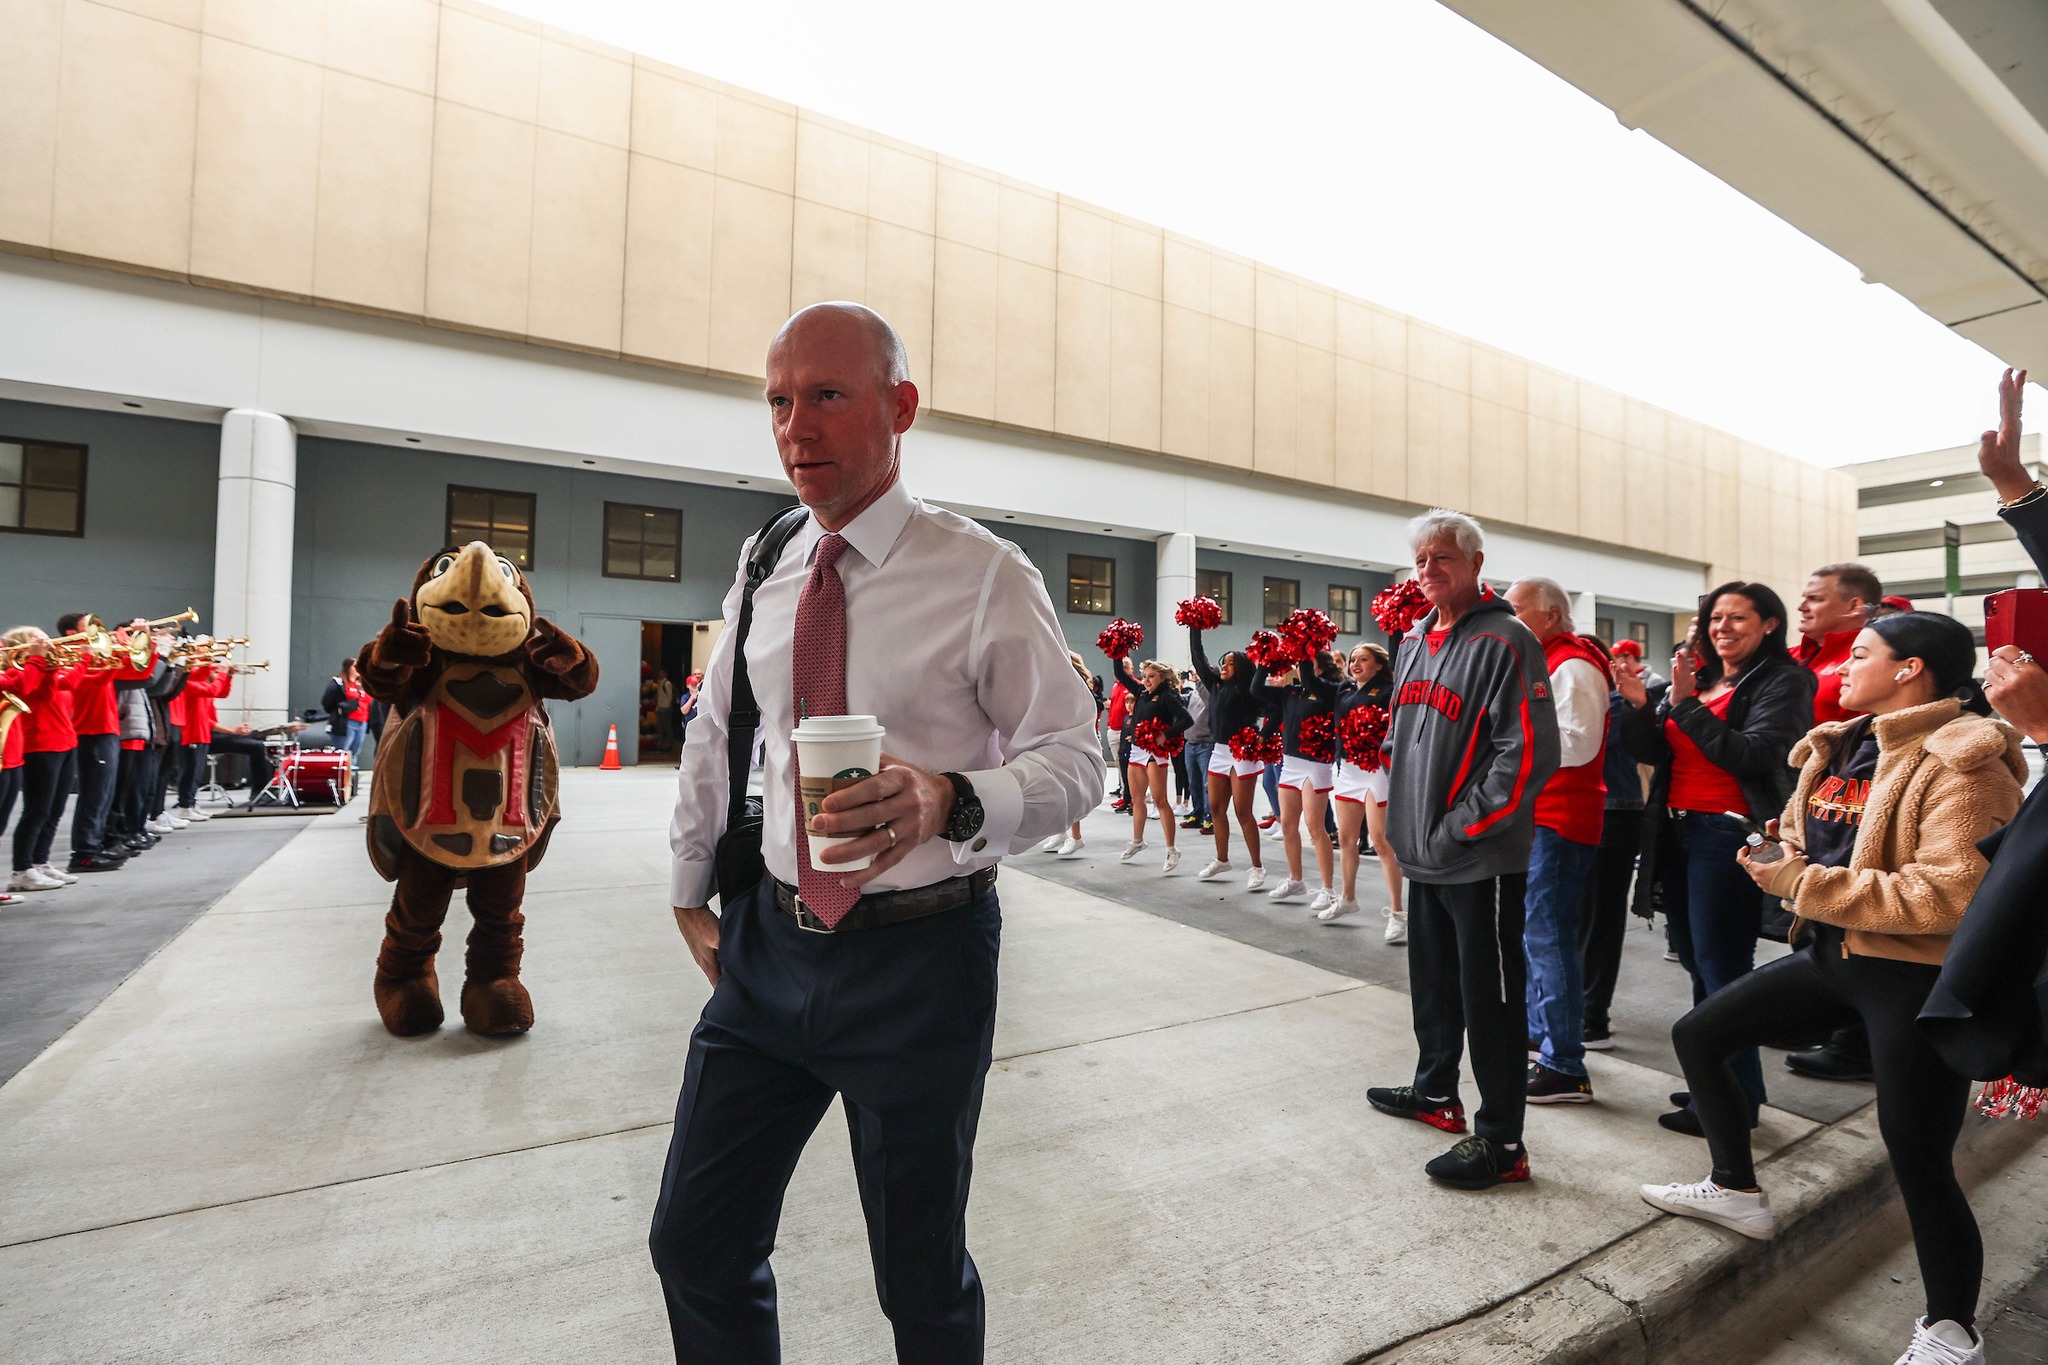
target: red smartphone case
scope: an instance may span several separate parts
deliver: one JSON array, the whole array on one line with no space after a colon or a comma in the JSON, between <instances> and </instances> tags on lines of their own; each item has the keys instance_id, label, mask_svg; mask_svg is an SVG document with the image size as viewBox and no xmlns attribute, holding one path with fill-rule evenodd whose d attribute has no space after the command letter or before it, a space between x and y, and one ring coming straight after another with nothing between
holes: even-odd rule
<instances>
[{"instance_id":1,"label":"red smartphone case","mask_svg":"<svg viewBox=\"0 0 2048 1365\"><path fill-rule=\"evenodd\" d=\"M1987 595L1984 600L1986 649L1992 652L2005 645L2013 645L2042 660L2048 660L2048 589L2025 589L2015 588Z\"/></svg>"}]
</instances>

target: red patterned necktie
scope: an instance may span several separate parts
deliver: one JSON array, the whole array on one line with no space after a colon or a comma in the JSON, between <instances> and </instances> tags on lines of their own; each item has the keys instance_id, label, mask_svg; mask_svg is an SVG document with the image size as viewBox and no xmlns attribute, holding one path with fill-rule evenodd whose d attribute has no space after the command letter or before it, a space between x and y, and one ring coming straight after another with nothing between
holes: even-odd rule
<instances>
[{"instance_id":1,"label":"red patterned necktie","mask_svg":"<svg viewBox=\"0 0 2048 1365\"><path fill-rule=\"evenodd\" d=\"M793 715L797 722L809 716L847 715L846 684L846 624L844 587L835 565L849 543L837 533L826 533L817 543L812 566L796 611L792 653ZM860 896L858 891L841 885L841 874L812 869L794 744L792 744L792 787L796 809L796 850L799 892L803 903L828 927L835 927Z\"/></svg>"}]
</instances>

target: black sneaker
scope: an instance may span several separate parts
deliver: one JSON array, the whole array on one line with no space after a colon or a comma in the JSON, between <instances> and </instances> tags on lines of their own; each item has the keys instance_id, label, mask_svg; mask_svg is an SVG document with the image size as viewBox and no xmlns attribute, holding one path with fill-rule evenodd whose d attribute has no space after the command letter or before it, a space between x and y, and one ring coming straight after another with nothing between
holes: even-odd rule
<instances>
[{"instance_id":1,"label":"black sneaker","mask_svg":"<svg viewBox=\"0 0 2048 1365\"><path fill-rule=\"evenodd\" d=\"M82 873L118 870L124 865L126 859L115 859L103 853L74 854L68 863L68 871L75 874Z\"/></svg>"},{"instance_id":2,"label":"black sneaker","mask_svg":"<svg viewBox=\"0 0 2048 1365\"><path fill-rule=\"evenodd\" d=\"M1460 1189L1483 1190L1504 1183L1521 1183L1531 1179L1526 1148L1509 1151L1485 1138L1475 1134L1463 1139L1448 1152L1428 1162L1425 1167L1426 1174L1441 1183Z\"/></svg>"},{"instance_id":3,"label":"black sneaker","mask_svg":"<svg viewBox=\"0 0 2048 1365\"><path fill-rule=\"evenodd\" d=\"M1588 1026L1583 1037L1583 1045L1588 1051L1608 1051L1614 1048L1613 1037L1610 1028Z\"/></svg>"},{"instance_id":4,"label":"black sneaker","mask_svg":"<svg viewBox=\"0 0 2048 1365\"><path fill-rule=\"evenodd\" d=\"M1529 1065L1525 1087L1526 1102L1530 1104L1589 1104L1595 1101L1589 1078L1574 1077L1546 1067L1539 1063Z\"/></svg>"},{"instance_id":5,"label":"black sneaker","mask_svg":"<svg viewBox=\"0 0 2048 1365\"><path fill-rule=\"evenodd\" d=\"M1467 1125L1463 1106L1454 1099L1440 1103L1419 1095L1412 1086L1395 1087L1372 1087L1366 1092L1369 1104L1380 1112L1394 1116L1414 1119L1449 1133L1464 1133Z\"/></svg>"},{"instance_id":6,"label":"black sneaker","mask_svg":"<svg viewBox=\"0 0 2048 1365\"><path fill-rule=\"evenodd\" d=\"M1214 829L1214 824L1212 819L1204 819L1201 821L1200 828L1201 833L1205 835L1213 835Z\"/></svg>"},{"instance_id":7,"label":"black sneaker","mask_svg":"<svg viewBox=\"0 0 2048 1365\"><path fill-rule=\"evenodd\" d=\"M1867 1081L1873 1078L1873 1065L1868 1057L1856 1057L1830 1045L1809 1051L1788 1054L1785 1060L1787 1068L1796 1074L1813 1079L1836 1081Z\"/></svg>"},{"instance_id":8,"label":"black sneaker","mask_svg":"<svg viewBox=\"0 0 2048 1365\"><path fill-rule=\"evenodd\" d=\"M114 844L104 844L96 850L92 850L93 854L114 862L124 862L131 856L128 851ZM84 856L75 848L73 854L74 858Z\"/></svg>"},{"instance_id":9,"label":"black sneaker","mask_svg":"<svg viewBox=\"0 0 2048 1365\"><path fill-rule=\"evenodd\" d=\"M1669 1094L1668 1098L1671 1105L1676 1108L1690 1108L1691 1095L1689 1091L1676 1091Z\"/></svg>"},{"instance_id":10,"label":"black sneaker","mask_svg":"<svg viewBox=\"0 0 2048 1365\"><path fill-rule=\"evenodd\" d=\"M1706 1137L1696 1111L1689 1107L1682 1107L1658 1117L1658 1123L1668 1130L1700 1138ZM1760 1119L1753 1119L1750 1127L1754 1130L1760 1126Z\"/></svg>"}]
</instances>

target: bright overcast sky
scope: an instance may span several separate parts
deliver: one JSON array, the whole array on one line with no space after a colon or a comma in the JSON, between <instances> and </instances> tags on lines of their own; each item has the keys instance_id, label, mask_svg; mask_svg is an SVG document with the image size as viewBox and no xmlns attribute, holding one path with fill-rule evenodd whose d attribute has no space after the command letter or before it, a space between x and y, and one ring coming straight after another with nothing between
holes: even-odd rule
<instances>
[{"instance_id":1,"label":"bright overcast sky","mask_svg":"<svg viewBox=\"0 0 2048 1365\"><path fill-rule=\"evenodd\" d=\"M1606 109L1432 0L1270 5L1044 0L1030 7L923 0L868 6L784 0L762 5L668 0L495 0L501 6L1118 210L1456 330L1818 463L1834 464L1966 443L1994 421L1998 361L1648 136L1623 130ZM2034 430L2048 394L2030 392Z\"/></svg>"}]
</instances>

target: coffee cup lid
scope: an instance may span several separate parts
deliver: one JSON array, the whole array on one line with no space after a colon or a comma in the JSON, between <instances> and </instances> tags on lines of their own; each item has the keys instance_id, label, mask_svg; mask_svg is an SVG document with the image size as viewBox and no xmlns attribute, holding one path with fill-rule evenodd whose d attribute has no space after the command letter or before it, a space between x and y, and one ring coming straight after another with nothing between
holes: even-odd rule
<instances>
[{"instance_id":1,"label":"coffee cup lid","mask_svg":"<svg viewBox=\"0 0 2048 1365\"><path fill-rule=\"evenodd\" d=\"M886 733L873 715L838 715L834 716L811 716L800 721L793 733L794 738L807 741L841 741L866 740L881 737Z\"/></svg>"}]
</instances>

